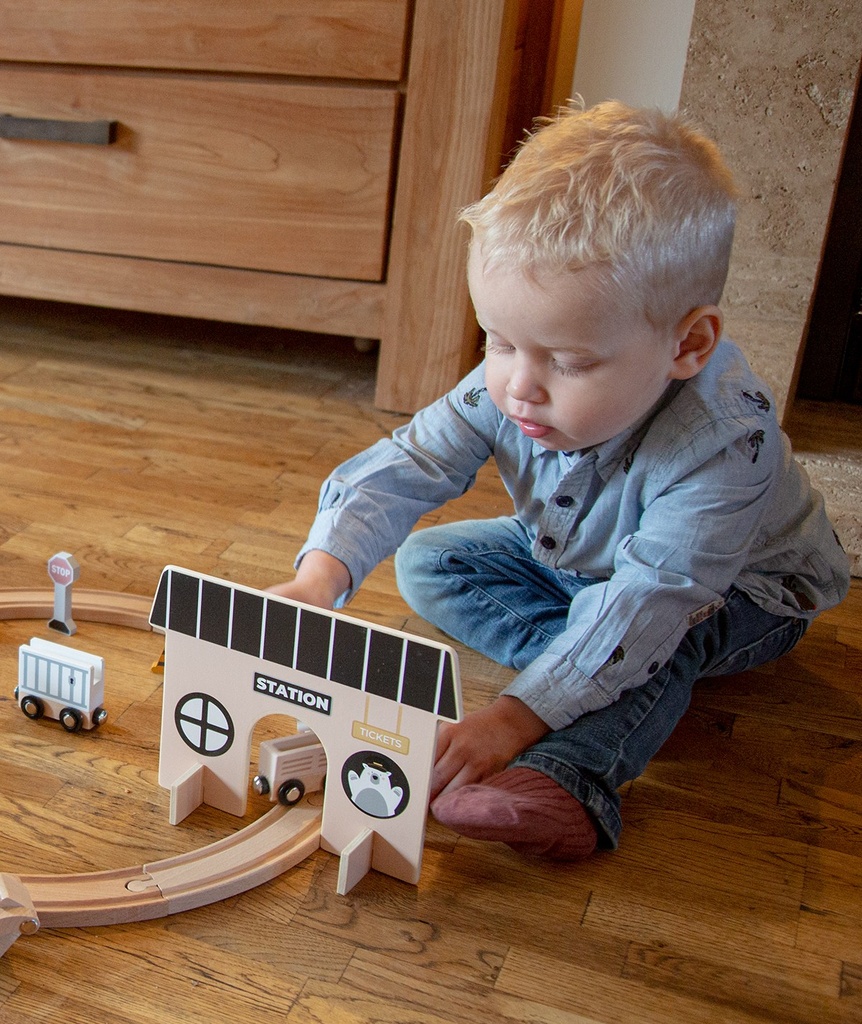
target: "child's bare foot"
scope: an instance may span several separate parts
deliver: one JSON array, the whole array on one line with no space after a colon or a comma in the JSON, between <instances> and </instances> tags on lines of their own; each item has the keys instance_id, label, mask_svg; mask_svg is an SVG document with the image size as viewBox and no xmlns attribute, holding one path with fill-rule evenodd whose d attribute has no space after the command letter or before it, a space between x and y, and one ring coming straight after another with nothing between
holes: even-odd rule
<instances>
[{"instance_id":1,"label":"child's bare foot","mask_svg":"<svg viewBox=\"0 0 862 1024\"><path fill-rule=\"evenodd\" d=\"M504 842L520 853L558 860L577 860L589 856L597 846L597 833L591 819L582 804L546 775L528 768L517 767L506 770L478 784L468 785L439 797L431 805L432 813L440 823L467 837L483 840Z\"/></svg>"}]
</instances>

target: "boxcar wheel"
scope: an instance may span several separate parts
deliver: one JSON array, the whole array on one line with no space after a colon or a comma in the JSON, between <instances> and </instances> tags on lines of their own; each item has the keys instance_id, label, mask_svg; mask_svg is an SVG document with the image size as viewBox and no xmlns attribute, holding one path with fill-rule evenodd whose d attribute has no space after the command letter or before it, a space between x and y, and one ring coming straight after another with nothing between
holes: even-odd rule
<instances>
[{"instance_id":1,"label":"boxcar wheel","mask_svg":"<svg viewBox=\"0 0 862 1024\"><path fill-rule=\"evenodd\" d=\"M83 722L82 717L78 711L68 707L61 710L59 717L60 723L67 732L74 733L81 730Z\"/></svg>"},{"instance_id":2,"label":"boxcar wheel","mask_svg":"<svg viewBox=\"0 0 862 1024\"><path fill-rule=\"evenodd\" d=\"M23 713L30 719L35 720L42 718L45 710L43 702L37 697L30 695L26 695L21 701L20 706Z\"/></svg>"},{"instance_id":3,"label":"boxcar wheel","mask_svg":"<svg viewBox=\"0 0 862 1024\"><path fill-rule=\"evenodd\" d=\"M279 787L278 794L278 799L281 804L289 807L293 806L301 800L305 792L305 787L302 781L297 779L291 779L286 781Z\"/></svg>"}]
</instances>

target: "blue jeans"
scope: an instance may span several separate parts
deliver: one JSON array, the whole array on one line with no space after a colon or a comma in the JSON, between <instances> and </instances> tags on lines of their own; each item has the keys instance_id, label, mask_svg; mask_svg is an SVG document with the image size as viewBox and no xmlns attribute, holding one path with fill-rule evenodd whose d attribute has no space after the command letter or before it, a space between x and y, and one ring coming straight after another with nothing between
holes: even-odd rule
<instances>
[{"instance_id":1,"label":"blue jeans","mask_svg":"<svg viewBox=\"0 0 862 1024\"><path fill-rule=\"evenodd\" d=\"M549 734L516 758L512 764L533 768L552 778L585 806L598 826L600 847L616 848L621 830L619 787L643 772L689 706L693 684L699 678L742 672L776 658L790 650L804 634L808 620L776 616L762 609L743 593L731 587L722 608L688 631L671 659L643 684L624 693L616 702ZM528 665L569 625L570 602L579 589L600 582L569 571L551 570L532 559L527 537L516 520L505 518L487 521L467 521L414 531L396 554L396 575L401 594L416 612L450 636L502 664L519 670Z\"/></svg>"}]
</instances>

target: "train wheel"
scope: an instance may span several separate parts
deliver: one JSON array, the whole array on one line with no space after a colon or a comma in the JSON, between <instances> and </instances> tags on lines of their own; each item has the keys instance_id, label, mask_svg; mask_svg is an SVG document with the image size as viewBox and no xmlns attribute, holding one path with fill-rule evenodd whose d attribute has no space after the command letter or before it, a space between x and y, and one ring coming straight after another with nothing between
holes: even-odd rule
<instances>
[{"instance_id":1,"label":"train wheel","mask_svg":"<svg viewBox=\"0 0 862 1024\"><path fill-rule=\"evenodd\" d=\"M278 799L281 804L289 807L293 806L301 800L305 793L305 787L301 780L295 779L286 780L279 788L278 793Z\"/></svg>"},{"instance_id":2,"label":"train wheel","mask_svg":"<svg viewBox=\"0 0 862 1024\"><path fill-rule=\"evenodd\" d=\"M82 717L78 711L68 707L61 710L59 716L59 720L64 729L70 733L74 733L81 730L83 722Z\"/></svg>"},{"instance_id":3,"label":"train wheel","mask_svg":"<svg viewBox=\"0 0 862 1024\"><path fill-rule=\"evenodd\" d=\"M20 707L24 714L30 719L35 720L42 718L44 715L44 703L38 698L31 695L27 695L21 700Z\"/></svg>"},{"instance_id":4,"label":"train wheel","mask_svg":"<svg viewBox=\"0 0 862 1024\"><path fill-rule=\"evenodd\" d=\"M270 785L268 780L265 776L257 774L259 775L254 776L252 785L256 794L260 796L267 796L270 792Z\"/></svg>"}]
</instances>

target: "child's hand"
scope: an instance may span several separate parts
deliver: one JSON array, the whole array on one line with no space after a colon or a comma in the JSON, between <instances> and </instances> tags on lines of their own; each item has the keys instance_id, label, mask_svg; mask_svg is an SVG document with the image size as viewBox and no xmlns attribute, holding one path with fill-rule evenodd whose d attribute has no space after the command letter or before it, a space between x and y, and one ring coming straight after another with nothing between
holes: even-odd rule
<instances>
[{"instance_id":1,"label":"child's hand","mask_svg":"<svg viewBox=\"0 0 862 1024\"><path fill-rule=\"evenodd\" d=\"M324 587L316 587L297 580L292 580L268 587L267 592L305 604L329 610L333 609L333 604L329 596L328 589Z\"/></svg>"},{"instance_id":2,"label":"child's hand","mask_svg":"<svg viewBox=\"0 0 862 1024\"><path fill-rule=\"evenodd\" d=\"M275 585L267 588L269 592L303 603L331 610L337 598L351 587L351 578L347 567L338 559L321 550L311 550L303 557L294 580Z\"/></svg>"},{"instance_id":3,"label":"child's hand","mask_svg":"<svg viewBox=\"0 0 862 1024\"><path fill-rule=\"evenodd\" d=\"M460 723L442 723L439 730L435 764L432 776L432 799L442 794L485 779L505 769L513 758L535 743L550 731L548 725L519 699L505 695L500 697L490 706L468 714Z\"/></svg>"}]
</instances>

